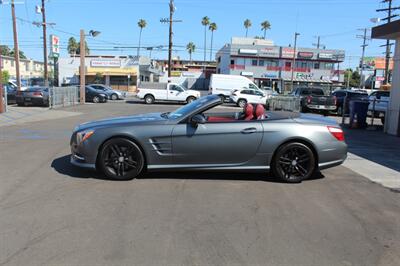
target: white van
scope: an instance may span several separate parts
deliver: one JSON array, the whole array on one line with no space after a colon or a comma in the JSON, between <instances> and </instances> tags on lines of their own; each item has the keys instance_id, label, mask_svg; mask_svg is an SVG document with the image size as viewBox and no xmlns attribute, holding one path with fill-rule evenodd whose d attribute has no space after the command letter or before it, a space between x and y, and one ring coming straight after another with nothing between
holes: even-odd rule
<instances>
[{"instance_id":1,"label":"white van","mask_svg":"<svg viewBox=\"0 0 400 266\"><path fill-rule=\"evenodd\" d=\"M236 75L214 74L212 74L210 81L209 90L209 94L215 94L221 97L225 97L225 99L229 98L234 90L241 90L244 88L253 89L258 90L264 93L264 91L260 90L251 80L244 76Z\"/></svg>"}]
</instances>

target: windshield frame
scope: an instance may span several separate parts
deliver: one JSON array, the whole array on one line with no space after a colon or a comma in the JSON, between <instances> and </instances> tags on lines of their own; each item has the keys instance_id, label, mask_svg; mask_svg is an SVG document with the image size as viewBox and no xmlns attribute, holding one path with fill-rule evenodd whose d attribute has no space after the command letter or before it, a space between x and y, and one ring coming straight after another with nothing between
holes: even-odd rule
<instances>
[{"instance_id":1,"label":"windshield frame","mask_svg":"<svg viewBox=\"0 0 400 266\"><path fill-rule=\"evenodd\" d=\"M203 97L196 100L179 108L174 111L167 114L169 120L177 121L179 123L186 120L189 117L200 112L203 112L218 105L219 105L223 104L219 96L215 95L210 95ZM173 117L174 113L177 114L179 113L182 112L180 116Z\"/></svg>"}]
</instances>

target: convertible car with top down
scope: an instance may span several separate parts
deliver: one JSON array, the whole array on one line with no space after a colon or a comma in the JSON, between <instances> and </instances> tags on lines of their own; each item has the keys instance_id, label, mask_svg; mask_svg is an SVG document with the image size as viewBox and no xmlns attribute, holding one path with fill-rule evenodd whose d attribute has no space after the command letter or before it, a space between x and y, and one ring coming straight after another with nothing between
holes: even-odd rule
<instances>
[{"instance_id":1,"label":"convertible car with top down","mask_svg":"<svg viewBox=\"0 0 400 266\"><path fill-rule=\"evenodd\" d=\"M262 105L245 105L242 111L228 108L218 108L222 103L221 98L213 94L201 98L172 112L164 113L154 113L113 118L81 124L74 129L70 142L71 150L71 163L81 167L96 169L111 179L124 180L135 178L145 171L166 170L200 170L209 171L213 170L270 171L284 182L295 183L309 178L317 171L342 164L347 157L347 146L344 140L344 134L336 121L316 115L291 112L266 112Z\"/></svg>"}]
</instances>

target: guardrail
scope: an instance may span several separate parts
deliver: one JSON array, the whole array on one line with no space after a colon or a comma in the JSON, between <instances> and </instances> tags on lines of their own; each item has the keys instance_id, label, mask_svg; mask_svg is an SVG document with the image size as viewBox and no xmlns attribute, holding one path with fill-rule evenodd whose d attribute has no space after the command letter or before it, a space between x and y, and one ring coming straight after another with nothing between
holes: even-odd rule
<instances>
[{"instance_id":1,"label":"guardrail","mask_svg":"<svg viewBox=\"0 0 400 266\"><path fill-rule=\"evenodd\" d=\"M71 106L79 104L79 88L77 87L51 87L49 90L49 98L50 96L49 103L49 107L50 109L62 107Z\"/></svg>"},{"instance_id":2,"label":"guardrail","mask_svg":"<svg viewBox=\"0 0 400 266\"><path fill-rule=\"evenodd\" d=\"M274 111L279 110L283 111L300 112L301 108L300 99L299 97L289 96L270 96L272 97L268 99L268 104L269 110Z\"/></svg>"}]
</instances>

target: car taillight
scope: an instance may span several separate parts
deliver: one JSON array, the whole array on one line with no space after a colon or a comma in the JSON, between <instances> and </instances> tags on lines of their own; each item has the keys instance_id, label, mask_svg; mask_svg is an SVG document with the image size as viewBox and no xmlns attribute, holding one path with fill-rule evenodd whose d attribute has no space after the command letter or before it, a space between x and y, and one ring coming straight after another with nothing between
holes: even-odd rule
<instances>
[{"instance_id":1,"label":"car taillight","mask_svg":"<svg viewBox=\"0 0 400 266\"><path fill-rule=\"evenodd\" d=\"M342 129L338 127L331 126L327 126L329 132L339 141L343 141L345 140L344 135L344 133Z\"/></svg>"},{"instance_id":2,"label":"car taillight","mask_svg":"<svg viewBox=\"0 0 400 266\"><path fill-rule=\"evenodd\" d=\"M312 100L312 96L308 96L307 99L307 103L310 104Z\"/></svg>"},{"instance_id":3,"label":"car taillight","mask_svg":"<svg viewBox=\"0 0 400 266\"><path fill-rule=\"evenodd\" d=\"M34 92L33 95L36 96L43 96L42 92Z\"/></svg>"}]
</instances>

